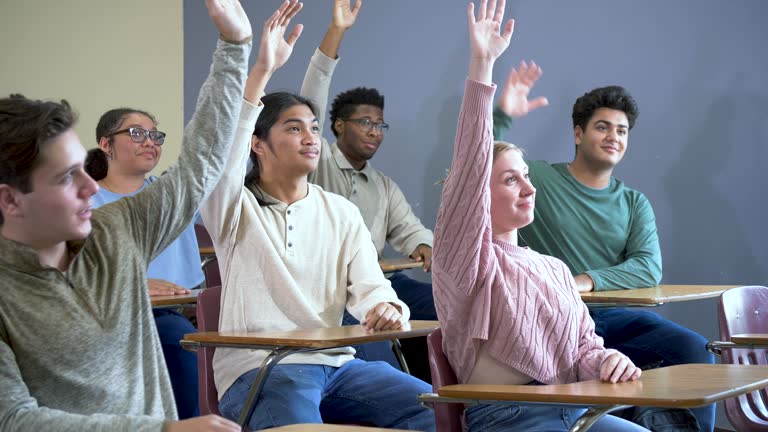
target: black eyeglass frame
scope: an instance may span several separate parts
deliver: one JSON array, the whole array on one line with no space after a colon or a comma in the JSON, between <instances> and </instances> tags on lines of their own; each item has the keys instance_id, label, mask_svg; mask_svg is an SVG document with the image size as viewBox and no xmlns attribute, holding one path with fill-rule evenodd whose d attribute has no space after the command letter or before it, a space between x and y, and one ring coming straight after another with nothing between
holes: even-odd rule
<instances>
[{"instance_id":1,"label":"black eyeglass frame","mask_svg":"<svg viewBox=\"0 0 768 432\"><path fill-rule=\"evenodd\" d=\"M148 137L155 145L162 146L167 135L163 132L155 130L147 130L137 127L130 127L128 128L122 129L111 133L107 136L108 138L118 134L129 132L128 133L132 141L139 144L143 144ZM140 140L137 140L139 135L134 136L134 131L140 134Z\"/></svg>"}]
</instances>

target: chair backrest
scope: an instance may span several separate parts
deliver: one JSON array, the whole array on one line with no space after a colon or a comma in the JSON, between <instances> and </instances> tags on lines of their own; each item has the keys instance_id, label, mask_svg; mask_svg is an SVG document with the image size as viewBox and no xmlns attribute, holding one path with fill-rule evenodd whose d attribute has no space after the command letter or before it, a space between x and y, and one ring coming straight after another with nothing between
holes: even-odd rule
<instances>
[{"instance_id":1,"label":"chair backrest","mask_svg":"<svg viewBox=\"0 0 768 432\"><path fill-rule=\"evenodd\" d=\"M442 334L441 329L438 329L427 336L428 353L430 370L432 381L433 390L436 394L438 389L444 386L458 384L456 376L442 350ZM463 432L462 421L463 405L455 403L434 403L434 408L436 423L436 430L443 432Z\"/></svg>"},{"instance_id":2,"label":"chair backrest","mask_svg":"<svg viewBox=\"0 0 768 432\"><path fill-rule=\"evenodd\" d=\"M218 265L218 261L215 255L206 255L200 264L205 277L205 287L212 287L222 285L221 281L220 270ZM213 247L212 239L205 227L199 224L195 224L194 226L197 242L199 247Z\"/></svg>"},{"instance_id":3,"label":"chair backrest","mask_svg":"<svg viewBox=\"0 0 768 432\"><path fill-rule=\"evenodd\" d=\"M721 295L718 310L718 314L721 340L729 341L732 335L752 333L768 333L768 288L761 286L745 286L728 290ZM726 415L732 425L739 431L764 431L768 429L768 391L764 389L724 401ZM768 350L764 349L722 349L722 362L733 364L757 364L766 365Z\"/></svg>"},{"instance_id":4,"label":"chair backrest","mask_svg":"<svg viewBox=\"0 0 768 432\"><path fill-rule=\"evenodd\" d=\"M213 247L212 240L208 232L204 226L200 224L194 224L195 233L199 248L200 247Z\"/></svg>"},{"instance_id":5,"label":"chair backrest","mask_svg":"<svg viewBox=\"0 0 768 432\"><path fill-rule=\"evenodd\" d=\"M211 347L200 347L197 352L199 399L199 409L201 415L214 414L219 415L218 402L218 394L215 386L212 363L215 348ZM198 328L200 332L214 331L218 330L220 306L221 286L217 286L204 289L198 295L197 300L196 313Z\"/></svg>"}]
</instances>

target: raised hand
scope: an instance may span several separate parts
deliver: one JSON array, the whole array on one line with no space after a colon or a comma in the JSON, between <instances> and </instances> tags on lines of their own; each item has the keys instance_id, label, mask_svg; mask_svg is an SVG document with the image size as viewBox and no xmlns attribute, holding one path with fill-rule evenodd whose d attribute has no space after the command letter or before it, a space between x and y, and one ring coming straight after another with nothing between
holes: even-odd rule
<instances>
[{"instance_id":1,"label":"raised hand","mask_svg":"<svg viewBox=\"0 0 768 432\"><path fill-rule=\"evenodd\" d=\"M355 0L353 7L350 0L334 0L332 23L331 25L344 30L348 29L353 26L356 20L357 16L362 4L362 0Z\"/></svg>"},{"instance_id":2,"label":"raised hand","mask_svg":"<svg viewBox=\"0 0 768 432\"><path fill-rule=\"evenodd\" d=\"M471 52L472 58L476 58L488 61L493 61L501 55L509 44L514 26L514 20L510 19L501 31L505 5L505 0L499 0L497 6L497 0L481 0L477 15L474 14L474 3L470 3L468 9L469 29Z\"/></svg>"},{"instance_id":3,"label":"raised hand","mask_svg":"<svg viewBox=\"0 0 768 432\"><path fill-rule=\"evenodd\" d=\"M261 38L257 60L253 68L258 68L268 73L272 73L280 67L287 61L291 54L295 43L298 39L303 29L301 24L297 24L285 40L284 35L292 18L302 9L303 4L295 0L286 0L265 22Z\"/></svg>"},{"instance_id":4,"label":"raised hand","mask_svg":"<svg viewBox=\"0 0 768 432\"><path fill-rule=\"evenodd\" d=\"M542 69L533 62L529 65L523 60L518 67L511 69L498 101L498 106L503 112L512 117L521 117L538 108L548 105L548 99L542 96L532 100L527 99L537 80L542 76Z\"/></svg>"},{"instance_id":5,"label":"raised hand","mask_svg":"<svg viewBox=\"0 0 768 432\"><path fill-rule=\"evenodd\" d=\"M243 42L252 36L252 30L250 22L241 5L239 0L206 0L206 4L209 14L223 39L230 42Z\"/></svg>"}]
</instances>

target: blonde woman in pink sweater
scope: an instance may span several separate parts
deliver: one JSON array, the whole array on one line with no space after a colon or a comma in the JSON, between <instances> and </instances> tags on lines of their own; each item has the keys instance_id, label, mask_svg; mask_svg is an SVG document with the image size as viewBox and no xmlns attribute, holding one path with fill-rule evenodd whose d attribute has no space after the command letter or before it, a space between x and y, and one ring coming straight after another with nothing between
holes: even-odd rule
<instances>
[{"instance_id":1,"label":"blonde woman in pink sweater","mask_svg":"<svg viewBox=\"0 0 768 432\"><path fill-rule=\"evenodd\" d=\"M545 384L568 383L599 378L612 383L638 379L642 373L627 357L617 351L605 349L566 265L557 259L516 245L517 229L532 222L536 191L528 179L528 169L518 148L508 143L494 143L492 131L492 102L496 87L492 82L492 70L495 60L505 51L511 38L514 22L510 20L502 26L505 0L481 0L477 15L471 2L468 11L471 58L464 99L458 122L453 162L443 193L435 234L433 278L435 303L444 334L443 349L461 383L486 384ZM567 431L584 410L542 406L489 405L470 406L464 413L469 431ZM513 78L519 91L519 110L528 111L538 105L527 101L528 92L541 70L534 68ZM592 427L598 431L645 431L642 427L608 414Z\"/></svg>"}]
</instances>

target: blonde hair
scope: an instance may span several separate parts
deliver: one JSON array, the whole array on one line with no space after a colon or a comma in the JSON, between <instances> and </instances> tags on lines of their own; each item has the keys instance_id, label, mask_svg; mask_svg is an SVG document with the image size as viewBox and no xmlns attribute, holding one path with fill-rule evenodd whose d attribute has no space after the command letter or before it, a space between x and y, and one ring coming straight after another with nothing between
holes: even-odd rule
<instances>
[{"instance_id":1,"label":"blonde hair","mask_svg":"<svg viewBox=\"0 0 768 432\"><path fill-rule=\"evenodd\" d=\"M524 155L524 150L521 148L511 143L503 141L494 141L493 150L493 162L495 162L499 155L507 151L518 151L521 155ZM435 182L434 185L440 185L445 183L450 172L447 168L445 171L445 177Z\"/></svg>"},{"instance_id":2,"label":"blonde hair","mask_svg":"<svg viewBox=\"0 0 768 432\"><path fill-rule=\"evenodd\" d=\"M494 141L493 150L493 162L495 162L499 156L503 153L507 151L513 151L511 150L518 151L521 155L525 155L523 149L511 143L503 141Z\"/></svg>"}]
</instances>

